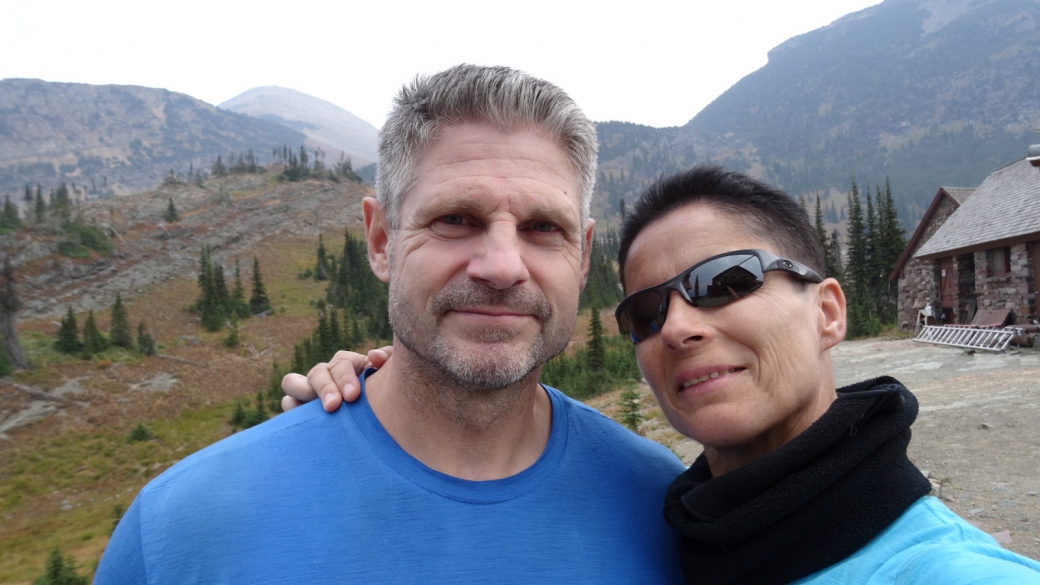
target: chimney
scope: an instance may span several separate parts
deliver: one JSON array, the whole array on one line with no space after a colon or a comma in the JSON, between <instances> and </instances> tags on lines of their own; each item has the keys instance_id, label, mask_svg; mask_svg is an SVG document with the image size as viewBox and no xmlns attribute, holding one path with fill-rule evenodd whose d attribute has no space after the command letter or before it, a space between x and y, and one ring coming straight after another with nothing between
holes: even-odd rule
<instances>
[{"instance_id":1,"label":"chimney","mask_svg":"<svg viewBox=\"0 0 1040 585\"><path fill-rule=\"evenodd\" d=\"M1028 148L1026 160L1034 167L1040 167L1040 144L1034 144L1036 145L1032 145Z\"/></svg>"}]
</instances>

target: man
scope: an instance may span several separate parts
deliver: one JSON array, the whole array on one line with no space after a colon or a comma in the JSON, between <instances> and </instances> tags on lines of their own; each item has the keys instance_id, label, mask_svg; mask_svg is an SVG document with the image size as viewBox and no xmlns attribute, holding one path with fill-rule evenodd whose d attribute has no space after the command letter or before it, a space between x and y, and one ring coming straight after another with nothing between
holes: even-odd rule
<instances>
[{"instance_id":1,"label":"man","mask_svg":"<svg viewBox=\"0 0 1040 585\"><path fill-rule=\"evenodd\" d=\"M381 133L377 199L366 199L363 206L370 263L376 275L390 283L390 317L395 335L393 356L379 371L363 377L361 399L328 416L314 403L222 441L182 461L144 488L119 524L99 567L95 583L286 582L516 582L681 582L675 538L658 512L665 488L684 467L666 449L632 434L588 408L538 384L541 364L564 349L574 328L578 297L587 275L593 223L588 217L596 160L595 129L569 97L553 85L509 69L458 66L404 87ZM313 445L346 445L342 450L315 449ZM329 555L330 544L343 552Z\"/></svg>"}]
</instances>

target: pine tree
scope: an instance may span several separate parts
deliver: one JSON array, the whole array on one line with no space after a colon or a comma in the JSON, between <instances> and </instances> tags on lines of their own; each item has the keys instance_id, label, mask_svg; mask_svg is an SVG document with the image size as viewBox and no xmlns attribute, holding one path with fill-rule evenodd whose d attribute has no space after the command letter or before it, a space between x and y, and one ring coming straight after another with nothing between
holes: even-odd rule
<instances>
[{"instance_id":1,"label":"pine tree","mask_svg":"<svg viewBox=\"0 0 1040 585\"><path fill-rule=\"evenodd\" d=\"M0 217L0 229L17 230L22 229L22 223L19 215L17 206L13 204L8 195L5 199Z\"/></svg>"},{"instance_id":2,"label":"pine tree","mask_svg":"<svg viewBox=\"0 0 1040 585\"><path fill-rule=\"evenodd\" d=\"M640 407L639 403L640 397L638 393L634 389L630 388L621 393L619 402L620 410L619 421L632 431L638 433L639 429L639 424L643 421L643 416L640 411Z\"/></svg>"},{"instance_id":3,"label":"pine tree","mask_svg":"<svg viewBox=\"0 0 1040 585\"><path fill-rule=\"evenodd\" d=\"M133 349L133 339L131 330L129 324L127 311L121 299L121 294L117 292L117 297L112 309L111 318L110 330L109 334L111 345L128 349Z\"/></svg>"},{"instance_id":4,"label":"pine tree","mask_svg":"<svg viewBox=\"0 0 1040 585\"><path fill-rule=\"evenodd\" d=\"M75 559L71 555L67 557L57 548L51 550L46 561L44 574L37 577L33 580L33 585L87 585L88 577L77 574Z\"/></svg>"},{"instance_id":5,"label":"pine tree","mask_svg":"<svg viewBox=\"0 0 1040 585\"><path fill-rule=\"evenodd\" d=\"M319 241L316 264L314 271L314 276L315 280L323 281L329 279L330 271L330 267L328 262L327 253L323 243L323 237L319 234Z\"/></svg>"},{"instance_id":6,"label":"pine tree","mask_svg":"<svg viewBox=\"0 0 1040 585\"><path fill-rule=\"evenodd\" d=\"M232 314L229 327L229 334L223 341L224 347L233 348L240 346L240 341L237 315Z\"/></svg>"},{"instance_id":7,"label":"pine tree","mask_svg":"<svg viewBox=\"0 0 1040 585\"><path fill-rule=\"evenodd\" d=\"M14 365L6 349L3 336L0 334L0 377L9 376L14 370Z\"/></svg>"},{"instance_id":8,"label":"pine tree","mask_svg":"<svg viewBox=\"0 0 1040 585\"><path fill-rule=\"evenodd\" d=\"M168 206L164 215L164 221L168 223L175 223L180 221L180 218L176 208L172 200L172 197L170 197Z\"/></svg>"},{"instance_id":9,"label":"pine tree","mask_svg":"<svg viewBox=\"0 0 1040 585\"><path fill-rule=\"evenodd\" d=\"M244 427L246 419L246 413L241 401L236 401L236 406L232 416L229 422L233 429Z\"/></svg>"},{"instance_id":10,"label":"pine tree","mask_svg":"<svg viewBox=\"0 0 1040 585\"><path fill-rule=\"evenodd\" d=\"M281 407L281 399L285 394L281 387L281 382L286 373L281 370L276 359L272 364L272 372L270 376L266 392L266 398L268 402L268 410L272 412L278 412Z\"/></svg>"},{"instance_id":11,"label":"pine tree","mask_svg":"<svg viewBox=\"0 0 1040 585\"><path fill-rule=\"evenodd\" d=\"M0 276L0 336L5 344L0 350L6 352L9 358L15 367L28 370L30 364L24 353L16 327L17 312L22 306L17 294L14 270L9 257L5 256Z\"/></svg>"},{"instance_id":12,"label":"pine tree","mask_svg":"<svg viewBox=\"0 0 1040 585\"><path fill-rule=\"evenodd\" d=\"M211 168L211 175L214 177L224 177L227 173L227 169L222 160L221 156L218 155Z\"/></svg>"},{"instance_id":13,"label":"pine tree","mask_svg":"<svg viewBox=\"0 0 1040 585\"><path fill-rule=\"evenodd\" d=\"M824 215L822 209L822 203L819 191L816 194L815 221L815 226L817 238L821 245L821 246L825 248L828 242L828 238L824 221Z\"/></svg>"},{"instance_id":14,"label":"pine tree","mask_svg":"<svg viewBox=\"0 0 1040 585\"><path fill-rule=\"evenodd\" d=\"M591 316L589 328L589 340L586 347L589 386L586 393L590 396L598 394L607 381L606 354L603 325L600 316L599 307L593 306L591 310Z\"/></svg>"},{"instance_id":15,"label":"pine tree","mask_svg":"<svg viewBox=\"0 0 1040 585\"><path fill-rule=\"evenodd\" d=\"M46 206L42 194L42 188L37 184L34 201L34 223L38 225L43 223L45 221L46 213Z\"/></svg>"},{"instance_id":16,"label":"pine tree","mask_svg":"<svg viewBox=\"0 0 1040 585\"><path fill-rule=\"evenodd\" d=\"M108 348L108 341L97 328L92 310L88 310L88 315L83 328L83 348L84 352L88 357L101 352Z\"/></svg>"},{"instance_id":17,"label":"pine tree","mask_svg":"<svg viewBox=\"0 0 1040 585\"><path fill-rule=\"evenodd\" d=\"M68 189L65 183L61 183L54 192L50 202L52 214L64 221L68 221L71 216L71 202Z\"/></svg>"},{"instance_id":18,"label":"pine tree","mask_svg":"<svg viewBox=\"0 0 1040 585\"><path fill-rule=\"evenodd\" d=\"M82 348L82 344L79 337L78 325L74 314L70 305L65 316L62 320L54 345L55 349L61 352L69 354L78 353Z\"/></svg>"},{"instance_id":19,"label":"pine tree","mask_svg":"<svg viewBox=\"0 0 1040 585\"><path fill-rule=\"evenodd\" d=\"M233 313L234 309L224 275L222 263L213 263L213 279L216 302L219 308L221 314L225 319Z\"/></svg>"},{"instance_id":20,"label":"pine tree","mask_svg":"<svg viewBox=\"0 0 1040 585\"><path fill-rule=\"evenodd\" d=\"M151 356L156 354L156 346L154 338L146 332L146 328L144 323L140 321L137 332L137 349L142 355Z\"/></svg>"},{"instance_id":21,"label":"pine tree","mask_svg":"<svg viewBox=\"0 0 1040 585\"><path fill-rule=\"evenodd\" d=\"M258 258L254 255L253 272L253 283L252 294L249 303L251 313L255 315L270 310L270 302L267 296L260 272L260 268Z\"/></svg>"},{"instance_id":22,"label":"pine tree","mask_svg":"<svg viewBox=\"0 0 1040 585\"><path fill-rule=\"evenodd\" d=\"M250 317L250 311L249 304L245 301L243 284L241 279L240 260L236 259L235 268L234 286L231 295L231 305L233 309L233 313L237 315L240 319L244 319Z\"/></svg>"},{"instance_id":23,"label":"pine tree","mask_svg":"<svg viewBox=\"0 0 1040 585\"><path fill-rule=\"evenodd\" d=\"M839 230L835 229L831 234L825 249L825 255L826 271L827 275L841 281L844 279L844 269L842 260L841 239Z\"/></svg>"}]
</instances>

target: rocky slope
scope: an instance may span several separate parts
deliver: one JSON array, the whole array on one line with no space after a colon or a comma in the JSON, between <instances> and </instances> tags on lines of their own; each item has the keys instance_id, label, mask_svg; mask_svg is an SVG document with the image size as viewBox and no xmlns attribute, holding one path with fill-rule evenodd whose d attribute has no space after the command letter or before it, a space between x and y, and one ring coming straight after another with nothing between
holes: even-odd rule
<instances>
[{"instance_id":1,"label":"rocky slope","mask_svg":"<svg viewBox=\"0 0 1040 585\"><path fill-rule=\"evenodd\" d=\"M301 132L307 137L306 144L313 149L320 148L327 153L327 164L335 162L342 154L352 160L356 169L376 161L378 130L372 125L339 106L292 89L273 86L251 89L219 105L224 110L245 114L278 123Z\"/></svg>"},{"instance_id":2,"label":"rocky slope","mask_svg":"<svg viewBox=\"0 0 1040 585\"><path fill-rule=\"evenodd\" d=\"M208 170L215 156L242 153L252 148L262 164L274 146L303 144L304 134L283 125L220 109L186 95L159 89L131 86L52 83L29 79L0 79L0 194L20 195L26 184L42 184L45 192L61 182L75 183L90 198L141 191L154 186L171 170L186 176L190 168Z\"/></svg>"}]
</instances>

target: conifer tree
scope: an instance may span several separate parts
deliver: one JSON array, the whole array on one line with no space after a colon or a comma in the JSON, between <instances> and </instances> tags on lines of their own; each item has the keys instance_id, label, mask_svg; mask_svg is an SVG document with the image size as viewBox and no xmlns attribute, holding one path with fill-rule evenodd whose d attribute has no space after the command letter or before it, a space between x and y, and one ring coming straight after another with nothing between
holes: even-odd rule
<instances>
[{"instance_id":1,"label":"conifer tree","mask_svg":"<svg viewBox=\"0 0 1040 585\"><path fill-rule=\"evenodd\" d=\"M236 258L235 269L234 286L231 295L231 303L234 313L241 319L248 318L250 314L249 304L245 301L243 284L241 279L240 260Z\"/></svg>"},{"instance_id":2,"label":"conifer tree","mask_svg":"<svg viewBox=\"0 0 1040 585\"><path fill-rule=\"evenodd\" d=\"M252 294L249 303L251 313L255 315L270 310L270 303L262 280L258 258L254 255L253 272L253 283Z\"/></svg>"},{"instance_id":3,"label":"conifer tree","mask_svg":"<svg viewBox=\"0 0 1040 585\"><path fill-rule=\"evenodd\" d=\"M232 427L232 429L240 428L245 426L246 418L246 414L242 402L240 401L236 401L236 406L229 423Z\"/></svg>"},{"instance_id":4,"label":"conifer tree","mask_svg":"<svg viewBox=\"0 0 1040 585\"><path fill-rule=\"evenodd\" d=\"M101 352L108 348L108 341L99 330L96 325L92 310L88 310L88 315L83 328L83 348L84 352L88 357Z\"/></svg>"},{"instance_id":5,"label":"conifer tree","mask_svg":"<svg viewBox=\"0 0 1040 585\"><path fill-rule=\"evenodd\" d=\"M234 312L234 309L224 275L222 263L213 263L213 279L216 302L219 307L221 315L225 318Z\"/></svg>"},{"instance_id":6,"label":"conifer tree","mask_svg":"<svg viewBox=\"0 0 1040 585\"><path fill-rule=\"evenodd\" d=\"M232 314L230 319L229 334L223 341L224 347L233 348L240 346L240 341L238 323L238 319L236 315Z\"/></svg>"},{"instance_id":7,"label":"conifer tree","mask_svg":"<svg viewBox=\"0 0 1040 585\"><path fill-rule=\"evenodd\" d=\"M211 168L211 175L214 177L224 177L227 173L227 169L222 160L221 156L218 155Z\"/></svg>"},{"instance_id":8,"label":"conifer tree","mask_svg":"<svg viewBox=\"0 0 1040 585\"><path fill-rule=\"evenodd\" d=\"M14 366L7 351L4 342L3 344L4 339L2 335L0 335L0 377L9 376L14 370Z\"/></svg>"},{"instance_id":9,"label":"conifer tree","mask_svg":"<svg viewBox=\"0 0 1040 585\"><path fill-rule=\"evenodd\" d=\"M45 221L46 213L46 206L42 194L42 188L37 184L34 201L34 223L38 225L43 223Z\"/></svg>"},{"instance_id":10,"label":"conifer tree","mask_svg":"<svg viewBox=\"0 0 1040 585\"><path fill-rule=\"evenodd\" d=\"M44 573L33 580L33 585L87 585L89 577L78 575L75 560L71 555L67 557L58 548L51 550L46 560Z\"/></svg>"},{"instance_id":11,"label":"conifer tree","mask_svg":"<svg viewBox=\"0 0 1040 585\"><path fill-rule=\"evenodd\" d=\"M156 354L156 346L154 338L146 332L146 328L144 323L140 321L137 331L137 349L142 355L151 356Z\"/></svg>"},{"instance_id":12,"label":"conifer tree","mask_svg":"<svg viewBox=\"0 0 1040 585\"><path fill-rule=\"evenodd\" d=\"M628 388L619 396L620 416L619 414L620 422L632 431L638 433L639 429L639 424L643 421L643 416L640 411L639 406L639 394L633 388Z\"/></svg>"},{"instance_id":13,"label":"conifer tree","mask_svg":"<svg viewBox=\"0 0 1040 585\"><path fill-rule=\"evenodd\" d=\"M112 309L111 318L110 330L109 334L111 345L128 349L133 349L133 339L131 330L129 324L127 311L121 299L121 294L117 291L117 297Z\"/></svg>"},{"instance_id":14,"label":"conifer tree","mask_svg":"<svg viewBox=\"0 0 1040 585\"><path fill-rule=\"evenodd\" d=\"M592 306L591 311L591 316L589 328L589 334L590 338L586 346L589 377L589 395L597 394L606 382L607 373L606 368L606 352L603 327L598 306Z\"/></svg>"},{"instance_id":15,"label":"conifer tree","mask_svg":"<svg viewBox=\"0 0 1040 585\"><path fill-rule=\"evenodd\" d=\"M9 257L5 256L0 274L0 336L3 340L4 346L0 351L5 351L15 367L28 370L30 364L24 353L16 327L17 312L22 306L17 294L14 270Z\"/></svg>"},{"instance_id":16,"label":"conifer tree","mask_svg":"<svg viewBox=\"0 0 1040 585\"><path fill-rule=\"evenodd\" d=\"M70 305L65 316L62 320L54 345L55 349L61 352L71 354L78 353L82 348L77 321Z\"/></svg>"},{"instance_id":17,"label":"conifer tree","mask_svg":"<svg viewBox=\"0 0 1040 585\"><path fill-rule=\"evenodd\" d=\"M281 387L281 381L286 373L282 371L277 360L272 363L272 372L268 384L266 392L266 398L268 402L268 410L272 412L278 412L281 407L281 399L285 394Z\"/></svg>"},{"instance_id":18,"label":"conifer tree","mask_svg":"<svg viewBox=\"0 0 1040 585\"><path fill-rule=\"evenodd\" d=\"M22 223L19 215L17 206L13 205L9 196L5 198L2 210L0 213L0 229L17 230L22 229Z\"/></svg>"},{"instance_id":19,"label":"conifer tree","mask_svg":"<svg viewBox=\"0 0 1040 585\"><path fill-rule=\"evenodd\" d=\"M71 217L71 202L68 189L65 183L61 183L53 193L50 203L52 214L64 221L68 221Z\"/></svg>"},{"instance_id":20,"label":"conifer tree","mask_svg":"<svg viewBox=\"0 0 1040 585\"><path fill-rule=\"evenodd\" d=\"M168 206L164 215L164 221L168 223L175 223L180 221L179 214L172 200L172 197L170 197Z\"/></svg>"},{"instance_id":21,"label":"conifer tree","mask_svg":"<svg viewBox=\"0 0 1040 585\"><path fill-rule=\"evenodd\" d=\"M319 233L319 241L316 264L314 271L314 276L315 280L323 281L329 279L330 271L330 267L328 262L327 253L323 243L323 237Z\"/></svg>"},{"instance_id":22,"label":"conifer tree","mask_svg":"<svg viewBox=\"0 0 1040 585\"><path fill-rule=\"evenodd\" d=\"M815 222L816 236L822 247L826 248L828 242L828 238L824 221L824 215L822 209L822 202L819 192L816 192Z\"/></svg>"}]
</instances>

